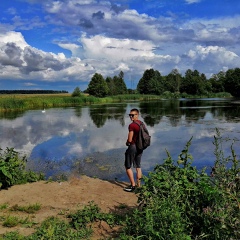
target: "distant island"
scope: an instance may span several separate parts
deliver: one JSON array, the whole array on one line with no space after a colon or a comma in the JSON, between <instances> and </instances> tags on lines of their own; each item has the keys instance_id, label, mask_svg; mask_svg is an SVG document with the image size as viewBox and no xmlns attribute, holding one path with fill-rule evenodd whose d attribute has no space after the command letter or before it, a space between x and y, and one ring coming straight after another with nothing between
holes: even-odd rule
<instances>
[{"instance_id":1,"label":"distant island","mask_svg":"<svg viewBox=\"0 0 240 240\"><path fill-rule=\"evenodd\" d=\"M68 91L62 90L63 91L51 90L0 90L0 94L51 94L64 93L68 93Z\"/></svg>"}]
</instances>

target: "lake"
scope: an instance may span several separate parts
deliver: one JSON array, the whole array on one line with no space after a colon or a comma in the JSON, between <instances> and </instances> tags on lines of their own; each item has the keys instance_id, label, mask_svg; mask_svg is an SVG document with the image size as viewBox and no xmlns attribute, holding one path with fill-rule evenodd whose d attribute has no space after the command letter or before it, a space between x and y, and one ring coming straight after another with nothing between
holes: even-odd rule
<instances>
[{"instance_id":1,"label":"lake","mask_svg":"<svg viewBox=\"0 0 240 240\"><path fill-rule=\"evenodd\" d=\"M130 121L128 114L131 108L138 108L140 112L140 119L145 122L152 137L151 146L144 151L142 159L142 170L145 175L154 169L155 165L161 163L167 157L166 149L175 161L188 142L192 137L190 152L194 158L193 165L200 169L206 166L210 169L215 160L213 143L217 128L223 138L229 138L235 140L234 148L237 155L239 155L240 113L240 103L234 99L180 99L178 100L166 100L146 102L133 102L113 104L94 105L85 107L61 108L46 109L46 111L36 110L31 110L24 112L2 113L0 121L0 144L1 148L11 147L28 157L28 168L45 173L47 177L51 176L56 177L62 175L68 176L72 174L77 175L83 174L104 179L127 180L124 167L124 155L126 148L125 144L128 132ZM226 156L231 155L230 144L234 141L230 140L222 146Z\"/></svg>"}]
</instances>

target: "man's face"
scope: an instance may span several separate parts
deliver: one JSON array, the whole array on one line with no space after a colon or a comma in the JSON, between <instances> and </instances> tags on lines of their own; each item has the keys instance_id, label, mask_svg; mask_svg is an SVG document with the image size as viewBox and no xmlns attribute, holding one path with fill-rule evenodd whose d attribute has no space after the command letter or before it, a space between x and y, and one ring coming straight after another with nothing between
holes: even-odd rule
<instances>
[{"instance_id":1,"label":"man's face","mask_svg":"<svg viewBox=\"0 0 240 240\"><path fill-rule=\"evenodd\" d=\"M138 113L134 111L131 111L129 115L130 119L133 121L138 119Z\"/></svg>"}]
</instances>

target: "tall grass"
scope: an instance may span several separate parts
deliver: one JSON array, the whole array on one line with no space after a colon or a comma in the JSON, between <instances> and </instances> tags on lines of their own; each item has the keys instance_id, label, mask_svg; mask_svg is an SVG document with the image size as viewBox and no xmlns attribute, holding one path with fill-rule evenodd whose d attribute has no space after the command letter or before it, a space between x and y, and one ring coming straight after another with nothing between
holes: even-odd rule
<instances>
[{"instance_id":1,"label":"tall grass","mask_svg":"<svg viewBox=\"0 0 240 240\"><path fill-rule=\"evenodd\" d=\"M55 107L74 106L78 106L96 104L100 103L121 102L132 100L145 100L160 99L160 96L148 95L133 94L125 95L120 95L103 98L98 98L93 96L87 95L82 95L79 97L73 97L69 94L50 94L52 95L38 94L25 95L18 94L20 95L0 95L0 111L22 110L31 109L39 109Z\"/></svg>"}]
</instances>

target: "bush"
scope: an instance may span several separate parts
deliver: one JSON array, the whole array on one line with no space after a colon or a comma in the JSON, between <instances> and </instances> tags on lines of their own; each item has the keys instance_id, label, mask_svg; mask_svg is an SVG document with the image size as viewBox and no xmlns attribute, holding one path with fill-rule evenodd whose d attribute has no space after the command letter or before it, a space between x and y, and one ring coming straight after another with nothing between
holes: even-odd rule
<instances>
[{"instance_id":1,"label":"bush","mask_svg":"<svg viewBox=\"0 0 240 240\"><path fill-rule=\"evenodd\" d=\"M6 189L11 186L16 184L20 184L30 182L34 182L40 180L44 178L42 174L38 174L31 171L27 171L25 170L26 164L27 161L26 156L20 157L18 152L15 151L14 148L8 148L4 151L0 147L0 189Z\"/></svg>"},{"instance_id":2,"label":"bush","mask_svg":"<svg viewBox=\"0 0 240 240\"><path fill-rule=\"evenodd\" d=\"M143 178L144 182L143 186L138 189L138 196L139 208L134 211L133 214L128 216L125 227L120 239L158 239L181 240L194 239L223 240L228 239L235 240L240 239L240 220L239 201L240 197L239 180L239 162L236 158L232 147L232 156L225 158L221 149L222 139L217 130L217 135L214 142L216 150L215 151L216 158L214 170L214 175L210 176L206 173L205 169L198 171L192 164L193 159L189 151L191 140L187 143L185 148L180 154L177 162L175 163L167 151L168 156L164 163L156 166L153 172L149 173L149 176Z\"/></svg>"}]
</instances>

